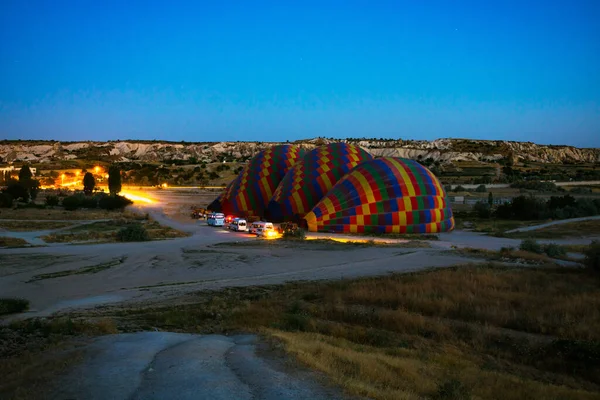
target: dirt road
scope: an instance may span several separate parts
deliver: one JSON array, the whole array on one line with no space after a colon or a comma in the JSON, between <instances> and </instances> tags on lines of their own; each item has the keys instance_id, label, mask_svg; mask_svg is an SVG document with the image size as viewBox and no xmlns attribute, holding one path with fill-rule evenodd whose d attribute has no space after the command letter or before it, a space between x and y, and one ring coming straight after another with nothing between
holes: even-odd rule
<instances>
[{"instance_id":1,"label":"dirt road","mask_svg":"<svg viewBox=\"0 0 600 400\"><path fill-rule=\"evenodd\" d=\"M262 399L267 400L292 399L338 399L347 398L337 389L322 384L316 374L297 367L292 368L270 352L259 351L262 345L254 335L196 335L165 332L143 332L141 333L112 335L99 338L86 349L86 357L78 366L56 382L54 393L49 397L57 399L134 399L157 400L177 398L181 400L194 399L228 400L233 399Z\"/></svg>"}]
</instances>

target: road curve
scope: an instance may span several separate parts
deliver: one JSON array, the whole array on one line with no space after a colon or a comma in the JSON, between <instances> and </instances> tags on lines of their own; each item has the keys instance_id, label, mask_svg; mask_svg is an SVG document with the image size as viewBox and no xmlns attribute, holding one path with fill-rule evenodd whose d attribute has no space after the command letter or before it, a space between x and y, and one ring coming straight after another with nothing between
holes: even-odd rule
<instances>
[{"instance_id":1,"label":"road curve","mask_svg":"<svg viewBox=\"0 0 600 400\"><path fill-rule=\"evenodd\" d=\"M316 374L303 369L286 366L283 360L266 351L256 351L265 347L254 335L197 335L166 332L141 332L100 337L87 347L83 361L57 380L52 398L97 400L112 399L129 399L160 400L164 399L195 400L209 399L213 400L248 399L278 400L283 399L346 399L339 389L323 385Z\"/></svg>"}]
</instances>

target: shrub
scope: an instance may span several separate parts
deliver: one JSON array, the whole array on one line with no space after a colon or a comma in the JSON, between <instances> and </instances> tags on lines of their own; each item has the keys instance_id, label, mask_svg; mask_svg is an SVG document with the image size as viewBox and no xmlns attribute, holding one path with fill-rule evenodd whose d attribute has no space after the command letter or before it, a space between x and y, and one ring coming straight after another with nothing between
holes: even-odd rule
<instances>
[{"instance_id":1,"label":"shrub","mask_svg":"<svg viewBox=\"0 0 600 400\"><path fill-rule=\"evenodd\" d=\"M94 197L81 196L81 207L83 208L94 209L98 207L98 199Z\"/></svg>"},{"instance_id":2,"label":"shrub","mask_svg":"<svg viewBox=\"0 0 600 400\"><path fill-rule=\"evenodd\" d=\"M7 193L0 193L0 207L4 208L8 208L12 207L13 203L13 197L11 194Z\"/></svg>"},{"instance_id":3,"label":"shrub","mask_svg":"<svg viewBox=\"0 0 600 400\"><path fill-rule=\"evenodd\" d=\"M454 188L454 192L463 192L467 190L463 187L464 186L459 185Z\"/></svg>"},{"instance_id":4,"label":"shrub","mask_svg":"<svg viewBox=\"0 0 600 400\"><path fill-rule=\"evenodd\" d=\"M528 238L530 239L523 239L519 247L520 250L527 251L539 254L543 254L543 249L541 245L534 239Z\"/></svg>"},{"instance_id":5,"label":"shrub","mask_svg":"<svg viewBox=\"0 0 600 400\"><path fill-rule=\"evenodd\" d=\"M566 255L566 250L561 246L554 243L551 243L544 246L543 245L543 250L548 256L553 258L560 257Z\"/></svg>"},{"instance_id":6,"label":"shrub","mask_svg":"<svg viewBox=\"0 0 600 400\"><path fill-rule=\"evenodd\" d=\"M45 200L45 204L48 206L56 206L59 204L59 200L58 196L50 195L48 196L47 196Z\"/></svg>"},{"instance_id":7,"label":"shrub","mask_svg":"<svg viewBox=\"0 0 600 400\"><path fill-rule=\"evenodd\" d=\"M0 315L5 315L9 314L18 313L25 311L29 308L29 301L24 299L18 298L0 298Z\"/></svg>"},{"instance_id":8,"label":"shrub","mask_svg":"<svg viewBox=\"0 0 600 400\"><path fill-rule=\"evenodd\" d=\"M479 202L474 205L474 210L479 218L490 218L492 213L491 208L489 204L484 202Z\"/></svg>"},{"instance_id":9,"label":"shrub","mask_svg":"<svg viewBox=\"0 0 600 400\"><path fill-rule=\"evenodd\" d=\"M584 252L586 257L584 262L587 267L596 272L600 274L600 241L593 241L585 252Z\"/></svg>"},{"instance_id":10,"label":"shrub","mask_svg":"<svg viewBox=\"0 0 600 400\"><path fill-rule=\"evenodd\" d=\"M127 242L143 241L147 241L151 239L150 238L147 231L143 225L138 223L134 223L123 228L118 231L116 236L118 241Z\"/></svg>"},{"instance_id":11,"label":"shrub","mask_svg":"<svg viewBox=\"0 0 600 400\"><path fill-rule=\"evenodd\" d=\"M65 209L68 210L75 210L81 207L81 196L76 195L73 195L66 197L62 200L62 204Z\"/></svg>"},{"instance_id":12,"label":"shrub","mask_svg":"<svg viewBox=\"0 0 600 400\"><path fill-rule=\"evenodd\" d=\"M122 196L116 195L112 195L108 196L101 196L98 202L98 206L103 209L110 210L121 209L134 203L132 201Z\"/></svg>"},{"instance_id":13,"label":"shrub","mask_svg":"<svg viewBox=\"0 0 600 400\"><path fill-rule=\"evenodd\" d=\"M304 229L300 228L299 228L295 230L285 230L283 233L282 237L288 239L300 239L304 240L306 237L306 233Z\"/></svg>"},{"instance_id":14,"label":"shrub","mask_svg":"<svg viewBox=\"0 0 600 400\"><path fill-rule=\"evenodd\" d=\"M471 395L470 391L463 383L456 379L451 379L447 381L438 385L436 394L434 397L435 399L444 400L466 400L471 399Z\"/></svg>"},{"instance_id":15,"label":"shrub","mask_svg":"<svg viewBox=\"0 0 600 400\"><path fill-rule=\"evenodd\" d=\"M483 193L487 192L487 189L485 185L482 184L478 186L475 190L475 192Z\"/></svg>"}]
</instances>

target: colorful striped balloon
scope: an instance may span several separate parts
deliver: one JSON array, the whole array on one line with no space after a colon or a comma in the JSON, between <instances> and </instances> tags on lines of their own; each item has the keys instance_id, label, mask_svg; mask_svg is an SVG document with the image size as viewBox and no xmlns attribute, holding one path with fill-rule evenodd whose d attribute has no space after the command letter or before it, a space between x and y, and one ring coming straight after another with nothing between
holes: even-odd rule
<instances>
[{"instance_id":1,"label":"colorful striped balloon","mask_svg":"<svg viewBox=\"0 0 600 400\"><path fill-rule=\"evenodd\" d=\"M351 144L341 143L331 143L314 149L306 154L285 176L277 188L268 205L267 212L268 219L277 222L302 219L344 175L357 165L363 161L372 160L372 156L360 147Z\"/></svg>"},{"instance_id":2,"label":"colorful striped balloon","mask_svg":"<svg viewBox=\"0 0 600 400\"><path fill-rule=\"evenodd\" d=\"M220 201L223 213L242 216L255 215L262 216L269 201L284 176L305 153L300 147L293 145L277 145L262 151L255 155L225 191Z\"/></svg>"},{"instance_id":3,"label":"colorful striped balloon","mask_svg":"<svg viewBox=\"0 0 600 400\"><path fill-rule=\"evenodd\" d=\"M370 232L375 233L434 233L448 231L454 229L454 220L450 206L443 188L437 178L426 168L414 160L386 157L361 163L340 180L314 208L306 215L305 220L310 231L318 231L348 233Z\"/></svg>"}]
</instances>

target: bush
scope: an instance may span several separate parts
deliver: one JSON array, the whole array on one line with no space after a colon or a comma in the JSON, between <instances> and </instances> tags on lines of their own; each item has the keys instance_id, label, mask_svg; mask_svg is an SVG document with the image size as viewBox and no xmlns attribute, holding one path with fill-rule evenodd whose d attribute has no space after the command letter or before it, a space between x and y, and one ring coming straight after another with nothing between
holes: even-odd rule
<instances>
[{"instance_id":1,"label":"bush","mask_svg":"<svg viewBox=\"0 0 600 400\"><path fill-rule=\"evenodd\" d=\"M475 192L483 193L487 192L487 189L485 185L482 184L478 186L475 190Z\"/></svg>"},{"instance_id":2,"label":"bush","mask_svg":"<svg viewBox=\"0 0 600 400\"><path fill-rule=\"evenodd\" d=\"M59 204L59 200L58 196L50 195L48 196L46 196L45 203L48 206L56 206Z\"/></svg>"},{"instance_id":3,"label":"bush","mask_svg":"<svg viewBox=\"0 0 600 400\"><path fill-rule=\"evenodd\" d=\"M288 230L284 231L282 237L288 239L299 239L304 240L306 237L306 233L304 229L300 228L299 228L295 230Z\"/></svg>"},{"instance_id":4,"label":"bush","mask_svg":"<svg viewBox=\"0 0 600 400\"><path fill-rule=\"evenodd\" d=\"M122 209L129 205L133 204L132 201L122 196L116 195L112 195L108 196L101 196L98 202L98 206L103 209L110 210Z\"/></svg>"},{"instance_id":5,"label":"bush","mask_svg":"<svg viewBox=\"0 0 600 400\"><path fill-rule=\"evenodd\" d=\"M544 246L543 245L543 249L544 253L550 257L554 258L559 257L566 255L566 250L561 246L554 243L551 243Z\"/></svg>"},{"instance_id":6,"label":"bush","mask_svg":"<svg viewBox=\"0 0 600 400\"><path fill-rule=\"evenodd\" d=\"M492 213L491 208L491 206L487 203L483 202L479 202L474 205L474 210L479 218L490 218Z\"/></svg>"},{"instance_id":7,"label":"bush","mask_svg":"<svg viewBox=\"0 0 600 400\"><path fill-rule=\"evenodd\" d=\"M29 308L29 301L24 299L18 298L0 298L0 315L5 315L9 314L18 313L25 311Z\"/></svg>"},{"instance_id":8,"label":"bush","mask_svg":"<svg viewBox=\"0 0 600 400\"><path fill-rule=\"evenodd\" d=\"M452 379L438 385L436 394L433 399L446 400L467 400L472 398L470 391L463 383L456 379Z\"/></svg>"},{"instance_id":9,"label":"bush","mask_svg":"<svg viewBox=\"0 0 600 400\"><path fill-rule=\"evenodd\" d=\"M600 274L600 241L593 241L585 252L584 252L586 257L584 262L587 267L596 272Z\"/></svg>"},{"instance_id":10,"label":"bush","mask_svg":"<svg viewBox=\"0 0 600 400\"><path fill-rule=\"evenodd\" d=\"M82 196L81 197L81 206L82 208L95 209L98 207L98 199L94 197Z\"/></svg>"},{"instance_id":11,"label":"bush","mask_svg":"<svg viewBox=\"0 0 600 400\"><path fill-rule=\"evenodd\" d=\"M541 254L544 252L542 246L534 239L528 238L530 239L523 239L519 247L520 250L527 251L539 254Z\"/></svg>"},{"instance_id":12,"label":"bush","mask_svg":"<svg viewBox=\"0 0 600 400\"><path fill-rule=\"evenodd\" d=\"M146 241L150 240L148 233L144 226L138 223L134 223L121 229L117 232L117 240L120 241L125 242Z\"/></svg>"},{"instance_id":13,"label":"bush","mask_svg":"<svg viewBox=\"0 0 600 400\"><path fill-rule=\"evenodd\" d=\"M463 187L464 186L459 185L454 188L454 192L463 192L467 190Z\"/></svg>"},{"instance_id":14,"label":"bush","mask_svg":"<svg viewBox=\"0 0 600 400\"><path fill-rule=\"evenodd\" d=\"M62 206L67 210L71 210L69 211L75 210L81 207L81 196L75 195L70 195L72 196L65 197L62 201Z\"/></svg>"},{"instance_id":15,"label":"bush","mask_svg":"<svg viewBox=\"0 0 600 400\"><path fill-rule=\"evenodd\" d=\"M12 207L13 203L13 197L11 194L7 193L0 193L0 207L4 208L8 208Z\"/></svg>"}]
</instances>

